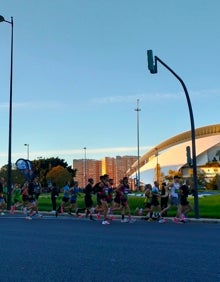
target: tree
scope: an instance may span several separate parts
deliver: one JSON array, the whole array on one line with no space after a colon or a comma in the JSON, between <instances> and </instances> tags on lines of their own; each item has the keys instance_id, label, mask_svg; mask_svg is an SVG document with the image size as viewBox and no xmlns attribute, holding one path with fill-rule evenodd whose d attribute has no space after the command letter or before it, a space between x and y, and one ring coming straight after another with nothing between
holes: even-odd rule
<instances>
[{"instance_id":1,"label":"tree","mask_svg":"<svg viewBox=\"0 0 220 282\"><path fill-rule=\"evenodd\" d=\"M172 182L175 175L177 175L181 177L181 176L180 172L173 170L169 170L168 173L168 175L164 176L165 180L169 180L167 181Z\"/></svg>"},{"instance_id":2,"label":"tree","mask_svg":"<svg viewBox=\"0 0 220 282\"><path fill-rule=\"evenodd\" d=\"M47 182L55 182L58 187L62 187L64 186L66 181L73 181L73 178L71 174L68 170L68 169L61 166L62 165L57 165L59 166L54 167L46 174L46 178Z\"/></svg>"},{"instance_id":3,"label":"tree","mask_svg":"<svg viewBox=\"0 0 220 282\"><path fill-rule=\"evenodd\" d=\"M76 171L77 170L74 170L62 159L57 158L59 157L53 158L54 157L46 159L45 158L41 158L37 160L33 160L32 162L34 169L34 174L38 176L39 176L41 185L44 187L46 187L48 186L47 175L50 170L58 166L60 166L66 169L72 176L73 177L75 177Z\"/></svg>"},{"instance_id":4,"label":"tree","mask_svg":"<svg viewBox=\"0 0 220 282\"><path fill-rule=\"evenodd\" d=\"M15 183L19 184L23 184L25 181L25 179L21 172L15 168L13 168L11 172L11 174L12 184L16 184ZM3 166L0 170L0 177L4 177L4 178L7 183L8 171L8 165Z\"/></svg>"},{"instance_id":5,"label":"tree","mask_svg":"<svg viewBox=\"0 0 220 282\"><path fill-rule=\"evenodd\" d=\"M215 175L207 184L207 189L210 190L217 190L217 175Z\"/></svg>"}]
</instances>

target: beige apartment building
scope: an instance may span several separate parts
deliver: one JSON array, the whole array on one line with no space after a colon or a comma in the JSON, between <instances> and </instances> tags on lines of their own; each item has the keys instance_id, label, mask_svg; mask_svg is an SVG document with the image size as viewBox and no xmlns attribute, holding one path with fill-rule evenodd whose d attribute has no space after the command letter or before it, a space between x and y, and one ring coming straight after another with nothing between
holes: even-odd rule
<instances>
[{"instance_id":1,"label":"beige apartment building","mask_svg":"<svg viewBox=\"0 0 220 282\"><path fill-rule=\"evenodd\" d=\"M125 175L126 177L126 172L132 165L136 160L137 162L137 156L116 156L115 158L111 157L104 157L104 158L100 160L90 159L74 159L73 162L73 169L77 169L75 180L79 182L79 187L84 188L87 183L88 178L93 178L95 183L99 182L99 177L104 174L108 174L110 178L113 178L116 186L119 184L120 179L122 179Z\"/></svg>"}]
</instances>

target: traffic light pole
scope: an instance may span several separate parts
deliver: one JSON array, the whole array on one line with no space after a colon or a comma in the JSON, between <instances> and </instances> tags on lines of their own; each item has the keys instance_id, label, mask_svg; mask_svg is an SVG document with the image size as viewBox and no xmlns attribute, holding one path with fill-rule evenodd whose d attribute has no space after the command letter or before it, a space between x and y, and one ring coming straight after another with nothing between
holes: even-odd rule
<instances>
[{"instance_id":1,"label":"traffic light pole","mask_svg":"<svg viewBox=\"0 0 220 282\"><path fill-rule=\"evenodd\" d=\"M186 87L185 84L181 78L167 65L159 58L156 56L154 57L155 61L155 65L153 59L153 54L152 50L148 50L148 67L151 73L157 73L157 62L159 62L166 68L178 79L182 86L184 90L187 101L189 111L191 126L191 130L192 150L192 162L193 174L194 202L194 206L195 218L199 218L199 209L198 194L197 173L196 152L195 131L193 112L189 95Z\"/></svg>"}]
</instances>

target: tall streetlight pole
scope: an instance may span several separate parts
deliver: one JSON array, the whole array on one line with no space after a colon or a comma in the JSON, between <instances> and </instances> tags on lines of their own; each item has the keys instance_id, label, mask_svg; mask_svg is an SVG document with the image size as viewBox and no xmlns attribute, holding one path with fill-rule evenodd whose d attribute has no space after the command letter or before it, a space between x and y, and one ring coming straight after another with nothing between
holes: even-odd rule
<instances>
[{"instance_id":1,"label":"tall streetlight pole","mask_svg":"<svg viewBox=\"0 0 220 282\"><path fill-rule=\"evenodd\" d=\"M23 145L27 147L27 160L29 160L29 144L25 144Z\"/></svg>"},{"instance_id":2,"label":"tall streetlight pole","mask_svg":"<svg viewBox=\"0 0 220 282\"><path fill-rule=\"evenodd\" d=\"M155 148L156 153L155 151L156 161L156 180L159 184L159 170L158 155L159 155L158 148Z\"/></svg>"},{"instance_id":3,"label":"tall streetlight pole","mask_svg":"<svg viewBox=\"0 0 220 282\"><path fill-rule=\"evenodd\" d=\"M139 113L141 110L139 107L139 99L137 99L137 108L135 110L137 113L137 149L138 161L137 159L138 163L138 167L137 180L137 189L139 192L140 188L140 159L139 144Z\"/></svg>"},{"instance_id":4,"label":"tall streetlight pole","mask_svg":"<svg viewBox=\"0 0 220 282\"><path fill-rule=\"evenodd\" d=\"M11 173L12 167L11 160L11 156L12 136L12 93L13 65L13 17L11 17L11 21L9 21L5 20L3 16L0 15L0 22L5 22L10 24L11 26L11 53L10 72L10 87L9 106L9 132L8 151L8 174L7 189L8 187L7 196L7 209L10 210L11 206L11 194L12 184Z\"/></svg>"},{"instance_id":5,"label":"tall streetlight pole","mask_svg":"<svg viewBox=\"0 0 220 282\"><path fill-rule=\"evenodd\" d=\"M88 148L84 147L83 150L84 148L84 188L86 186L87 180L87 162L86 149Z\"/></svg>"},{"instance_id":6,"label":"tall streetlight pole","mask_svg":"<svg viewBox=\"0 0 220 282\"><path fill-rule=\"evenodd\" d=\"M147 52L148 58L148 68L152 74L158 73L157 72L157 62L159 62L167 69L178 79L182 86L183 87L187 102L189 111L191 127L191 131L192 151L192 160L193 164L192 165L193 169L194 199L194 204L195 218L199 218L199 210L198 191L197 174L196 153L195 131L194 119L192 107L190 98L186 87L185 84L181 78L167 65L160 59L156 56L155 55L153 59L153 54L152 50L148 50Z\"/></svg>"}]
</instances>

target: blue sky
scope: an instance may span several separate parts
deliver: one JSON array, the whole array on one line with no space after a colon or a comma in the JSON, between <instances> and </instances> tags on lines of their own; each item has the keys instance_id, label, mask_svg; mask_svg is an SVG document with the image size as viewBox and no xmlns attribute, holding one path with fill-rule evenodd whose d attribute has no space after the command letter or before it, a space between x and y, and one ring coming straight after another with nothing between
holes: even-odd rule
<instances>
[{"instance_id":1,"label":"blue sky","mask_svg":"<svg viewBox=\"0 0 220 282\"><path fill-rule=\"evenodd\" d=\"M159 1L140 0L136 1L128 0L37 0L21 0L17 1L2 0L0 6L0 14L8 20L14 16L14 67L13 92L12 162L27 157L27 148L23 145L29 143L30 159L54 157L60 157L72 165L72 159L84 158L84 147L86 147L87 158L100 159L105 156L128 155L137 155L137 113L135 109L139 98L139 141L141 154L165 140L184 131L190 130L190 121L186 99L181 84L162 65L158 65L158 74L151 75L147 68L147 50L152 49L154 53L174 70L185 82L191 99L196 127L219 123L220 91L219 67L220 63L220 24L219 20L220 0L192 0L181 1L173 0ZM0 23L0 83L1 87L0 104L0 167L8 162L8 117L10 50L10 24Z\"/></svg>"}]
</instances>

